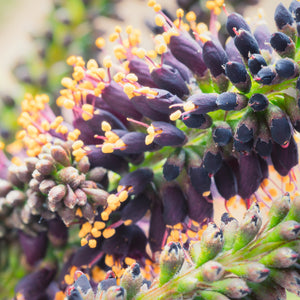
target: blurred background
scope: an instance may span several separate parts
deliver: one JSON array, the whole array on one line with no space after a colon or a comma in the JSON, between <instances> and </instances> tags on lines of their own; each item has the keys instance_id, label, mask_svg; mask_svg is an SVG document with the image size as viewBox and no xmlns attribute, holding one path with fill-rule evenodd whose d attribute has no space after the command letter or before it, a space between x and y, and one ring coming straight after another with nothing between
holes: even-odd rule
<instances>
[{"instance_id":1,"label":"blurred background","mask_svg":"<svg viewBox=\"0 0 300 300\"><path fill-rule=\"evenodd\" d=\"M0 0L0 45L1 49L0 70L0 139L9 142L13 140L14 133L17 129L16 117L19 111L19 105L25 92L37 93L46 92L54 101L59 90L61 78L65 75L70 74L70 70L65 61L69 55L82 55L85 59L92 58L97 58L101 55L101 51L95 47L94 42L97 37L102 36L106 37L113 32L116 25L125 26L130 24L142 31L143 47L150 49L152 45L151 34L156 31L153 21L153 11L147 7L147 0L15 0ZM229 12L233 10L241 12L253 22L257 21L261 7L265 10L264 16L267 20L271 30L275 30L273 15L279 1L267 0L227 0L226 5ZM171 16L175 16L176 9L180 6L187 11L192 9L198 14L198 21L208 21L208 13L204 6L206 1L192 0L157 0ZM227 19L223 12L220 16L221 23ZM299 299L295 296L290 295L288 300ZM284 0L283 4L288 6L290 1Z\"/></svg>"}]
</instances>

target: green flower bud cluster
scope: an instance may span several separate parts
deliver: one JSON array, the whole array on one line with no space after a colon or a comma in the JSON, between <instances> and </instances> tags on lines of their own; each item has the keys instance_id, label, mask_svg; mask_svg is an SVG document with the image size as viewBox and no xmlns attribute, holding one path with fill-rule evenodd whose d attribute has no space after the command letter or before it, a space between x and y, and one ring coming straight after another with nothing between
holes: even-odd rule
<instances>
[{"instance_id":1,"label":"green flower bud cluster","mask_svg":"<svg viewBox=\"0 0 300 300\"><path fill-rule=\"evenodd\" d=\"M191 243L188 250L178 242L169 242L160 254L160 275L151 283L142 278L139 266L136 262L125 270L118 287L115 279L107 278L98 284L97 296L92 293L91 287L86 289L88 282L87 277L83 274L76 280L74 286L68 288L68 299L74 299L76 293L80 299L97 299L101 295L103 299L134 299L138 300L155 299L193 299L204 300L217 299L221 300L232 299L286 299L286 290L300 296L300 275L298 265L300 250L300 197L296 196L292 201L287 193L273 202L267 222L263 222L258 204L253 204L245 213L243 219L239 222L225 213L222 217L220 228L214 223L210 223L199 241ZM82 286L80 282L86 282Z\"/></svg>"}]
</instances>

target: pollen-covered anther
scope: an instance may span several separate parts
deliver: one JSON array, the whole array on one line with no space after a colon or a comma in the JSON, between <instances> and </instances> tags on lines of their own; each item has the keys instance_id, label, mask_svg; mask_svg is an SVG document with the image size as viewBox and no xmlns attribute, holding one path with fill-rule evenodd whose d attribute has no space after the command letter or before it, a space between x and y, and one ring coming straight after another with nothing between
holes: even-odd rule
<instances>
[{"instance_id":1,"label":"pollen-covered anther","mask_svg":"<svg viewBox=\"0 0 300 300\"><path fill-rule=\"evenodd\" d=\"M112 61L110 56L105 56L103 59L103 66L106 68L111 68L112 66Z\"/></svg>"},{"instance_id":2,"label":"pollen-covered anther","mask_svg":"<svg viewBox=\"0 0 300 300\"><path fill-rule=\"evenodd\" d=\"M156 15L155 20L156 25L160 27L164 26L166 22L165 18L161 15Z\"/></svg>"},{"instance_id":3,"label":"pollen-covered anther","mask_svg":"<svg viewBox=\"0 0 300 300\"><path fill-rule=\"evenodd\" d=\"M99 49L100 49L104 48L105 44L105 39L102 37L100 37L96 39L95 44Z\"/></svg>"},{"instance_id":4,"label":"pollen-covered anther","mask_svg":"<svg viewBox=\"0 0 300 300\"><path fill-rule=\"evenodd\" d=\"M180 118L182 114L181 110L177 110L171 114L170 115L169 117L171 121L175 121L179 119Z\"/></svg>"},{"instance_id":5,"label":"pollen-covered anther","mask_svg":"<svg viewBox=\"0 0 300 300\"><path fill-rule=\"evenodd\" d=\"M61 81L61 84L65 87L71 90L75 89L76 87L77 82L68 77L64 77Z\"/></svg>"},{"instance_id":6,"label":"pollen-covered anther","mask_svg":"<svg viewBox=\"0 0 300 300\"><path fill-rule=\"evenodd\" d=\"M82 110L83 110L82 114L82 118L86 121L87 121L91 119L92 119L94 113L94 109L93 105L89 104L86 104L82 105Z\"/></svg>"},{"instance_id":7,"label":"pollen-covered anther","mask_svg":"<svg viewBox=\"0 0 300 300\"><path fill-rule=\"evenodd\" d=\"M119 72L115 74L113 78L115 82L120 82L125 78L125 74L123 72Z\"/></svg>"},{"instance_id":8,"label":"pollen-covered anther","mask_svg":"<svg viewBox=\"0 0 300 300\"><path fill-rule=\"evenodd\" d=\"M103 232L103 236L106 240L107 239L113 236L115 233L116 232L114 228L106 228Z\"/></svg>"}]
</instances>

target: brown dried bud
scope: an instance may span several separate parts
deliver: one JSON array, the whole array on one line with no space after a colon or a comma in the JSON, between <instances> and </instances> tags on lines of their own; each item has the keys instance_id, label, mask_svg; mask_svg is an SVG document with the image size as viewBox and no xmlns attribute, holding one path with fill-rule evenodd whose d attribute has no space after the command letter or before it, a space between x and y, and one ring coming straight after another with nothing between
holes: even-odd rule
<instances>
[{"instance_id":1,"label":"brown dried bud","mask_svg":"<svg viewBox=\"0 0 300 300\"><path fill-rule=\"evenodd\" d=\"M31 172L29 172L26 166L27 165L21 165L23 166L19 166L17 171L17 175L20 181L24 183L30 182L29 181L31 177Z\"/></svg>"},{"instance_id":2,"label":"brown dried bud","mask_svg":"<svg viewBox=\"0 0 300 300\"><path fill-rule=\"evenodd\" d=\"M90 196L93 201L98 205L99 205L103 206L107 204L107 201L106 201L109 195L109 193L103 190L98 188L98 189L83 188L82 190L89 196Z\"/></svg>"},{"instance_id":3,"label":"brown dried bud","mask_svg":"<svg viewBox=\"0 0 300 300\"><path fill-rule=\"evenodd\" d=\"M101 182L107 173L106 169L105 169L101 167L96 167L94 168L89 172L88 177L90 180L97 182Z\"/></svg>"},{"instance_id":4,"label":"brown dried bud","mask_svg":"<svg viewBox=\"0 0 300 300\"><path fill-rule=\"evenodd\" d=\"M51 147L51 155L54 159L57 162L62 165L66 167L71 165L69 156L68 155L66 151L61 146L55 145Z\"/></svg>"},{"instance_id":5,"label":"brown dried bud","mask_svg":"<svg viewBox=\"0 0 300 300\"><path fill-rule=\"evenodd\" d=\"M31 217L31 209L27 203L26 205L24 205L21 211L21 214L20 214L22 222L25 224L29 224Z\"/></svg>"},{"instance_id":6,"label":"brown dried bud","mask_svg":"<svg viewBox=\"0 0 300 300\"><path fill-rule=\"evenodd\" d=\"M85 181L81 183L80 187L81 189L86 188L97 189L97 184L93 181L89 180L85 180Z\"/></svg>"},{"instance_id":7,"label":"brown dried bud","mask_svg":"<svg viewBox=\"0 0 300 300\"><path fill-rule=\"evenodd\" d=\"M87 202L87 196L83 190L78 188L78 189L75 190L75 194L77 198L77 202L78 200L77 204L80 206L84 206Z\"/></svg>"},{"instance_id":8,"label":"brown dried bud","mask_svg":"<svg viewBox=\"0 0 300 300\"><path fill-rule=\"evenodd\" d=\"M87 156L85 156L78 162L77 166L77 170L78 168L79 172L86 174L89 170L90 169L90 165L89 160Z\"/></svg>"},{"instance_id":9,"label":"brown dried bud","mask_svg":"<svg viewBox=\"0 0 300 300\"><path fill-rule=\"evenodd\" d=\"M27 168L30 173L32 173L35 169L36 163L38 162L38 158L34 157L29 157L24 160Z\"/></svg>"},{"instance_id":10,"label":"brown dried bud","mask_svg":"<svg viewBox=\"0 0 300 300\"><path fill-rule=\"evenodd\" d=\"M67 185L67 194L64 198L64 202L65 206L69 207L67 208L73 209L77 203L77 198L75 194L69 185Z\"/></svg>"},{"instance_id":11,"label":"brown dried bud","mask_svg":"<svg viewBox=\"0 0 300 300\"><path fill-rule=\"evenodd\" d=\"M56 203L60 202L65 196L67 191L66 188L66 186L62 184L52 187L48 194L48 198L49 202Z\"/></svg>"},{"instance_id":12,"label":"brown dried bud","mask_svg":"<svg viewBox=\"0 0 300 300\"><path fill-rule=\"evenodd\" d=\"M69 226L75 218L75 212L74 210L67 207L63 207L57 210L58 213L61 218L66 226Z\"/></svg>"},{"instance_id":13,"label":"brown dried bud","mask_svg":"<svg viewBox=\"0 0 300 300\"><path fill-rule=\"evenodd\" d=\"M1 179L0 180L0 197L5 197L7 194L12 188L12 184L9 182L5 180Z\"/></svg>"},{"instance_id":14,"label":"brown dried bud","mask_svg":"<svg viewBox=\"0 0 300 300\"><path fill-rule=\"evenodd\" d=\"M36 169L43 175L49 175L55 170L55 166L54 166L53 162L50 161L46 159L42 159L38 161L36 165Z\"/></svg>"},{"instance_id":15,"label":"brown dried bud","mask_svg":"<svg viewBox=\"0 0 300 300\"><path fill-rule=\"evenodd\" d=\"M68 184L70 185L72 189L75 189L84 181L85 177L83 174L79 175L78 170L73 167L66 167L59 172L59 177L62 181L63 183Z\"/></svg>"},{"instance_id":16,"label":"brown dried bud","mask_svg":"<svg viewBox=\"0 0 300 300\"><path fill-rule=\"evenodd\" d=\"M92 206L87 202L86 205L85 204L82 208L82 211L83 217L91 223L94 222L95 214L95 212Z\"/></svg>"},{"instance_id":17,"label":"brown dried bud","mask_svg":"<svg viewBox=\"0 0 300 300\"><path fill-rule=\"evenodd\" d=\"M39 187L40 183L37 179L33 178L32 178L29 183L30 190L31 188L32 190L37 192L39 191Z\"/></svg>"},{"instance_id":18,"label":"brown dried bud","mask_svg":"<svg viewBox=\"0 0 300 300\"><path fill-rule=\"evenodd\" d=\"M55 186L56 186L56 182L50 179L46 179L44 180L39 184L39 188L40 192L44 194L48 194L51 189Z\"/></svg>"},{"instance_id":19,"label":"brown dried bud","mask_svg":"<svg viewBox=\"0 0 300 300\"><path fill-rule=\"evenodd\" d=\"M38 170L34 170L32 174L32 177L39 181L40 183L44 178L45 180L45 176L41 174Z\"/></svg>"},{"instance_id":20,"label":"brown dried bud","mask_svg":"<svg viewBox=\"0 0 300 300\"><path fill-rule=\"evenodd\" d=\"M26 197L24 193L18 190L11 190L6 196L6 202L7 204L12 206L16 206L23 203L26 199Z\"/></svg>"}]
</instances>

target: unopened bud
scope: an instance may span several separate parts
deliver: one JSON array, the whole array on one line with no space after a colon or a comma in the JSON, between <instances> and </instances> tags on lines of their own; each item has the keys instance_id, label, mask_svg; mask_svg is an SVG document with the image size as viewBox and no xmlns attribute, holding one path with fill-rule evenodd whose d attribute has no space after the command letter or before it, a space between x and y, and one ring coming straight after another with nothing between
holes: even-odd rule
<instances>
[{"instance_id":1,"label":"unopened bud","mask_svg":"<svg viewBox=\"0 0 300 300\"><path fill-rule=\"evenodd\" d=\"M269 267L280 268L287 268L294 264L297 260L298 256L298 253L287 247L281 247L264 256L260 261L260 262Z\"/></svg>"},{"instance_id":2,"label":"unopened bud","mask_svg":"<svg viewBox=\"0 0 300 300\"><path fill-rule=\"evenodd\" d=\"M6 203L11 206L16 206L23 203L26 199L26 197L24 193L18 190L11 190L6 196Z\"/></svg>"},{"instance_id":3,"label":"unopened bud","mask_svg":"<svg viewBox=\"0 0 300 300\"><path fill-rule=\"evenodd\" d=\"M8 181L1 179L0 180L0 197L5 197L10 190L12 189L12 184Z\"/></svg>"},{"instance_id":4,"label":"unopened bud","mask_svg":"<svg viewBox=\"0 0 300 300\"><path fill-rule=\"evenodd\" d=\"M56 203L60 202L65 196L66 194L66 186L62 184L52 187L48 194L48 198L49 202Z\"/></svg>"},{"instance_id":5,"label":"unopened bud","mask_svg":"<svg viewBox=\"0 0 300 300\"><path fill-rule=\"evenodd\" d=\"M244 280L237 278L228 278L223 280L214 282L211 283L212 289L213 290L221 293L231 298L238 299L238 298L242 298L249 294L251 291L249 287L247 285Z\"/></svg>"},{"instance_id":6,"label":"unopened bud","mask_svg":"<svg viewBox=\"0 0 300 300\"><path fill-rule=\"evenodd\" d=\"M39 185L39 188L40 192L44 194L48 194L51 189L55 186L56 186L56 182L54 180L48 179L43 180Z\"/></svg>"},{"instance_id":7,"label":"unopened bud","mask_svg":"<svg viewBox=\"0 0 300 300\"><path fill-rule=\"evenodd\" d=\"M203 290L205 291L200 291L199 294L201 295L201 299L206 300L229 300L229 298L222 294L214 291Z\"/></svg>"},{"instance_id":8,"label":"unopened bud","mask_svg":"<svg viewBox=\"0 0 300 300\"><path fill-rule=\"evenodd\" d=\"M180 269L183 263L184 259L184 253L180 243L171 242L167 245L166 245L160 255L160 268L161 272L159 278L160 285L162 285L169 281Z\"/></svg>"},{"instance_id":9,"label":"unopened bud","mask_svg":"<svg viewBox=\"0 0 300 300\"><path fill-rule=\"evenodd\" d=\"M291 221L286 221L279 224L265 237L264 238L264 243L271 242L286 241L290 241L296 239L300 236L300 223L295 222L297 221L289 220Z\"/></svg>"},{"instance_id":10,"label":"unopened bud","mask_svg":"<svg viewBox=\"0 0 300 300\"><path fill-rule=\"evenodd\" d=\"M71 209L73 209L77 203L77 199L76 195L68 184L67 185L67 193L65 197L64 198L64 202L65 206Z\"/></svg>"},{"instance_id":11,"label":"unopened bud","mask_svg":"<svg viewBox=\"0 0 300 300\"><path fill-rule=\"evenodd\" d=\"M109 196L109 193L103 190L98 188L99 189L87 188L82 188L82 189L87 195L91 197L91 198L97 205L101 205L102 206L106 205L108 196Z\"/></svg>"},{"instance_id":12,"label":"unopened bud","mask_svg":"<svg viewBox=\"0 0 300 300\"><path fill-rule=\"evenodd\" d=\"M36 169L43 175L49 175L55 170L55 166L54 166L53 162L50 161L46 159L42 159L38 161L36 165Z\"/></svg>"},{"instance_id":13,"label":"unopened bud","mask_svg":"<svg viewBox=\"0 0 300 300\"><path fill-rule=\"evenodd\" d=\"M270 275L273 280L279 285L286 289L290 292L300 296L300 275L297 271L293 270L283 270L271 269Z\"/></svg>"},{"instance_id":14,"label":"unopened bud","mask_svg":"<svg viewBox=\"0 0 300 300\"><path fill-rule=\"evenodd\" d=\"M79 171L80 172L86 174L89 170L90 169L90 165L89 160L87 156L84 156L77 164L77 168Z\"/></svg>"},{"instance_id":15,"label":"unopened bud","mask_svg":"<svg viewBox=\"0 0 300 300\"><path fill-rule=\"evenodd\" d=\"M291 203L291 207L287 215L284 220L294 220L300 223L300 196L295 196L292 202Z\"/></svg>"},{"instance_id":16,"label":"unopened bud","mask_svg":"<svg viewBox=\"0 0 300 300\"><path fill-rule=\"evenodd\" d=\"M51 147L51 156L53 157L56 162L64 166L65 167L70 166L71 162L70 163L70 158L65 149L62 147L58 145L55 145Z\"/></svg>"},{"instance_id":17,"label":"unopened bud","mask_svg":"<svg viewBox=\"0 0 300 300\"><path fill-rule=\"evenodd\" d=\"M78 200L78 203L76 203L80 206L84 206L87 202L87 196L85 192L83 190L78 188L78 189L75 190L75 194Z\"/></svg>"},{"instance_id":18,"label":"unopened bud","mask_svg":"<svg viewBox=\"0 0 300 300\"><path fill-rule=\"evenodd\" d=\"M121 278L120 284L127 292L127 300L130 300L134 298L139 291L143 283L143 277L140 270L139 264L135 263L126 269Z\"/></svg>"},{"instance_id":19,"label":"unopened bud","mask_svg":"<svg viewBox=\"0 0 300 300\"><path fill-rule=\"evenodd\" d=\"M262 218L260 212L259 207L255 202L246 213L245 213L242 221L236 235L236 239L233 246L234 251L236 251L242 248L247 245L250 241L252 241L258 232L262 224Z\"/></svg>"},{"instance_id":20,"label":"unopened bud","mask_svg":"<svg viewBox=\"0 0 300 300\"><path fill-rule=\"evenodd\" d=\"M223 250L228 250L232 248L235 240L237 231L238 231L239 225L238 221L234 218L229 216L229 214L228 213L224 213L221 218L221 228L223 232L224 240Z\"/></svg>"},{"instance_id":21,"label":"unopened bud","mask_svg":"<svg viewBox=\"0 0 300 300\"><path fill-rule=\"evenodd\" d=\"M104 296L104 300L120 300L131 299L133 298L128 298L126 291L127 290L122 287L118 286L111 286L106 292Z\"/></svg>"},{"instance_id":22,"label":"unopened bud","mask_svg":"<svg viewBox=\"0 0 300 300\"><path fill-rule=\"evenodd\" d=\"M59 172L59 176L60 180L62 180L63 183L68 184L72 187L71 188L75 189L83 182L85 178L84 177L85 177L82 173L83 177L80 175L79 176L78 170L73 167L66 167Z\"/></svg>"},{"instance_id":23,"label":"unopened bud","mask_svg":"<svg viewBox=\"0 0 300 300\"><path fill-rule=\"evenodd\" d=\"M199 268L199 273L197 273L197 278L200 282L201 281L211 282L219 280L224 274L225 269L224 268L221 264L215 261L208 261Z\"/></svg>"}]
</instances>

